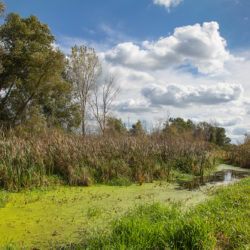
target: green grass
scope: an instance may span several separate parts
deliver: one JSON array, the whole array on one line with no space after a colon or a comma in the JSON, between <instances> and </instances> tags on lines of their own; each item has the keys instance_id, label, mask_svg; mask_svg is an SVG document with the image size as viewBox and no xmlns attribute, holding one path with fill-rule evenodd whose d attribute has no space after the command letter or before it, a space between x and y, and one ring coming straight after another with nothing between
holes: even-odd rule
<instances>
[{"instance_id":1,"label":"green grass","mask_svg":"<svg viewBox=\"0 0 250 250\"><path fill-rule=\"evenodd\" d=\"M211 199L203 203L188 211L183 211L180 204L176 204L172 206L164 206L157 204L141 206L134 211L130 211L123 217L114 222L111 233L98 234L93 235L82 243L70 248L81 249L85 248L90 249L215 249L245 249L249 248L250 230L250 178L247 178L234 185L226 187L221 187L215 192L215 196Z\"/></svg>"},{"instance_id":2,"label":"green grass","mask_svg":"<svg viewBox=\"0 0 250 250\"><path fill-rule=\"evenodd\" d=\"M196 204L206 199L207 195L200 191L176 190L177 185L158 181L153 183L148 183L140 185L136 184L125 186L96 185L89 187L69 187L65 186L45 187L29 190L24 190L20 192L3 192L4 197L8 197L0 211L0 250L5 246L13 245L21 246L24 244L29 249L35 248L44 249L48 249L52 246L65 245L69 243L79 243L85 235L90 235L95 231L109 232L111 227L110 223L115 219L122 217L128 210L140 205L157 203L166 204L182 201L186 208L191 204Z\"/></svg>"},{"instance_id":3,"label":"green grass","mask_svg":"<svg viewBox=\"0 0 250 250\"><path fill-rule=\"evenodd\" d=\"M7 202L8 202L9 196L9 192L8 192L4 190L0 190L0 208L4 207Z\"/></svg>"},{"instance_id":4,"label":"green grass","mask_svg":"<svg viewBox=\"0 0 250 250\"><path fill-rule=\"evenodd\" d=\"M120 177L115 179L110 180L107 184L111 186L130 186L132 183L128 178L124 177Z\"/></svg>"}]
</instances>

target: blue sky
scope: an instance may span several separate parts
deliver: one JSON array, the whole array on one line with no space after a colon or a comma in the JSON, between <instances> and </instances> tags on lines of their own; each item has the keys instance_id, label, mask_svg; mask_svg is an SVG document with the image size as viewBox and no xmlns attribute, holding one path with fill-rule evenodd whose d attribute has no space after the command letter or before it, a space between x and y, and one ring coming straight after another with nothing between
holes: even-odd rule
<instances>
[{"instance_id":1,"label":"blue sky","mask_svg":"<svg viewBox=\"0 0 250 250\"><path fill-rule=\"evenodd\" d=\"M122 91L114 106L114 114L126 120L134 122L138 119L146 120L148 127L152 127L161 119L165 119L167 115L190 118L197 122L205 120L225 127L229 135L235 142L242 139L243 134L250 131L250 22L250 0L70 0L4 0L8 12L17 12L24 18L34 13L43 23L48 24L56 38L56 43L65 53L69 53L71 46L84 44L95 48L103 65L104 72L115 75Z\"/></svg>"},{"instance_id":2,"label":"blue sky","mask_svg":"<svg viewBox=\"0 0 250 250\"><path fill-rule=\"evenodd\" d=\"M155 39L173 32L176 27L198 23L213 21L217 21L220 25L220 32L223 37L227 39L228 47L232 49L249 46L250 36L250 0L186 0L181 2L178 6L171 8L169 13L164 7L153 4L153 0L75 0L71 1L67 0L53 0L49 1L43 0L5 0L8 12L18 12L22 16L28 16L31 14L38 16L41 21L48 24L55 36L62 35L73 37L81 37L87 40L94 40L100 42L106 39L106 35L102 29L102 25L108 26L125 34L132 39L141 40Z\"/></svg>"}]
</instances>

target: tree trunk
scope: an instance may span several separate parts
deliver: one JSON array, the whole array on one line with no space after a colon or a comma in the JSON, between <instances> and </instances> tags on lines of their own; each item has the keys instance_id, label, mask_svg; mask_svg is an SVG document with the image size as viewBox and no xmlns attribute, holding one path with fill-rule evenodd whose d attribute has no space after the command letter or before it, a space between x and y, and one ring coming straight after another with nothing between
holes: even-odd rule
<instances>
[{"instance_id":1,"label":"tree trunk","mask_svg":"<svg viewBox=\"0 0 250 250\"><path fill-rule=\"evenodd\" d=\"M82 122L82 134L84 137L86 133L85 122L83 117Z\"/></svg>"},{"instance_id":2,"label":"tree trunk","mask_svg":"<svg viewBox=\"0 0 250 250\"><path fill-rule=\"evenodd\" d=\"M85 114L86 108L85 110L85 105L83 105L82 110L82 135L85 136L86 132L86 127Z\"/></svg>"}]
</instances>

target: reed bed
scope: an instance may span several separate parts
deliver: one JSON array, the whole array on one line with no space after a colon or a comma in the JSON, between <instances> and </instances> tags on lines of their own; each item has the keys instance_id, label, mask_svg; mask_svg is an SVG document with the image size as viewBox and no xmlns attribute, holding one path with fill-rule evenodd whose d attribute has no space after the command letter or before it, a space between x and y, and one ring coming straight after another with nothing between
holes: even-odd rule
<instances>
[{"instance_id":1,"label":"reed bed","mask_svg":"<svg viewBox=\"0 0 250 250\"><path fill-rule=\"evenodd\" d=\"M26 134L21 136L14 131L0 134L0 186L9 190L17 190L35 186L48 185L54 182L62 182L69 185L90 185L93 183L119 183L119 180L125 180L141 184L144 182L151 182L155 179L171 179L171 170L176 168L186 173L200 174L204 168L208 168L212 166L211 149L208 144L189 135L183 134L174 138L164 136L152 135L134 137L126 135L124 136L97 136L91 135L83 137L75 134L67 134L59 130L53 129L47 129L38 135Z\"/></svg>"},{"instance_id":2,"label":"reed bed","mask_svg":"<svg viewBox=\"0 0 250 250\"><path fill-rule=\"evenodd\" d=\"M247 137L245 141L243 144L239 145L233 145L228 152L227 157L230 163L243 168L250 168L250 139L248 138Z\"/></svg>"}]
</instances>

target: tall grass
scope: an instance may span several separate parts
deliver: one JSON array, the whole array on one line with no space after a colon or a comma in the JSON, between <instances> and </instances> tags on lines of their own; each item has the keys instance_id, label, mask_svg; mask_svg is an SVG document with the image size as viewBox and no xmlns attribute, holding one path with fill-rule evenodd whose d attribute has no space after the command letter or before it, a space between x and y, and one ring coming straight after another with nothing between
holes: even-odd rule
<instances>
[{"instance_id":1,"label":"tall grass","mask_svg":"<svg viewBox=\"0 0 250 250\"><path fill-rule=\"evenodd\" d=\"M248 136L247 135L245 141L243 144L239 145L235 146L237 145L232 146L229 151L227 157L230 162L231 163L238 166L245 168L250 168L250 137Z\"/></svg>"},{"instance_id":2,"label":"tall grass","mask_svg":"<svg viewBox=\"0 0 250 250\"><path fill-rule=\"evenodd\" d=\"M92 182L105 183L118 183L122 179L129 181L141 183L146 182L150 182L155 179L170 178L171 169L177 168L183 172L197 174L201 172L200 167L208 169L211 165L211 156L209 146L204 142L193 138L188 135L176 136L174 139L156 136L143 136L139 137L123 136L116 137L88 136L83 137L73 134L67 134L55 129L47 129L41 134L37 135L27 134L23 136L18 135L13 131L6 134L2 133L0 136L0 185L6 189L11 190L17 190L24 187L47 185L51 182L51 176L57 176L65 183L71 185L91 185Z\"/></svg>"},{"instance_id":3,"label":"tall grass","mask_svg":"<svg viewBox=\"0 0 250 250\"><path fill-rule=\"evenodd\" d=\"M193 209L185 212L181 211L180 205L176 205L165 207L156 204L148 206L140 206L136 211L131 211L122 218L114 222L110 233L101 234L101 231L93 235L88 239L85 239L84 243L70 247L73 249L246 249L250 242L250 221L249 217L250 205L250 177L233 186L220 188L216 193L214 198L204 203L199 205Z\"/></svg>"}]
</instances>

